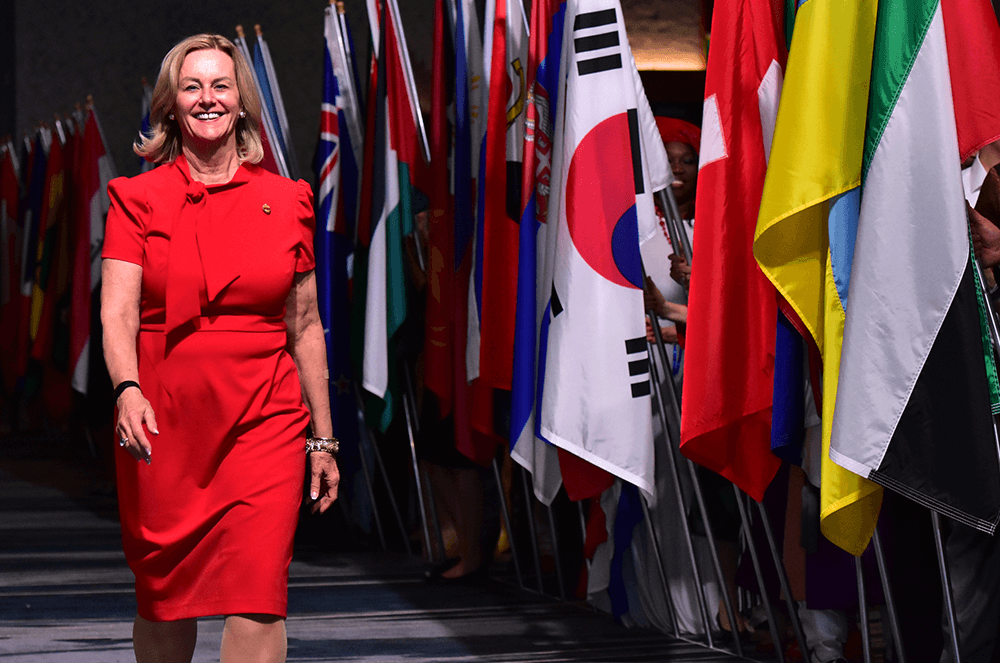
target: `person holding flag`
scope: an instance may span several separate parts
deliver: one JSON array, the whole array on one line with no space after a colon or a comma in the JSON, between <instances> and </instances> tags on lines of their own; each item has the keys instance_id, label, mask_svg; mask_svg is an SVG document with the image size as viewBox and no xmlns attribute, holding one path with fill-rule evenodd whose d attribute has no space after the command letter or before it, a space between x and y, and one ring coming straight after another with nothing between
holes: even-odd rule
<instances>
[{"instance_id":1,"label":"person holding flag","mask_svg":"<svg viewBox=\"0 0 1000 663\"><path fill-rule=\"evenodd\" d=\"M124 552L135 575L138 610L133 633L137 660L190 660L196 643L198 616L225 615L221 660L285 661L286 651L287 578L307 455L311 468L310 491L313 512L326 510L336 498L339 480L330 412L323 331L317 308L312 197L308 184L280 178L261 168L260 105L250 68L231 41L219 35L201 34L182 40L164 58L153 95L152 132L136 142L135 153L162 166L131 179L117 178L108 185L111 201L103 250L101 314L106 362L115 388L119 442L116 464Z\"/></svg>"}]
</instances>

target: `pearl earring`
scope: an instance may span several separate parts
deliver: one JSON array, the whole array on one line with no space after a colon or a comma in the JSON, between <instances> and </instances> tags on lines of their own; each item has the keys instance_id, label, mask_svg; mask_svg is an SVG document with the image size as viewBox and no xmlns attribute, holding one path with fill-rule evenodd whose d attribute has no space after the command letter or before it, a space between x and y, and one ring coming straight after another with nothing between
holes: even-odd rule
<instances>
[{"instance_id":1,"label":"pearl earring","mask_svg":"<svg viewBox=\"0 0 1000 663\"><path fill-rule=\"evenodd\" d=\"M241 118L245 118L246 116L246 112L243 110L242 109L239 113L239 117Z\"/></svg>"},{"instance_id":2,"label":"pearl earring","mask_svg":"<svg viewBox=\"0 0 1000 663\"><path fill-rule=\"evenodd\" d=\"M168 119L172 121L175 120L175 116L174 113L169 113L168 115Z\"/></svg>"}]
</instances>

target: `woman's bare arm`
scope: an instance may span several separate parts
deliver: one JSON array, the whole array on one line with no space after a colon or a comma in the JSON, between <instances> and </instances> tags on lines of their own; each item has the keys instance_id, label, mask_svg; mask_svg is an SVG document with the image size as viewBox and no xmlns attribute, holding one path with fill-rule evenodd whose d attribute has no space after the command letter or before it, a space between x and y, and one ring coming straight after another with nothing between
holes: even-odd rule
<instances>
[{"instance_id":1,"label":"woman's bare arm","mask_svg":"<svg viewBox=\"0 0 1000 663\"><path fill-rule=\"evenodd\" d=\"M116 386L126 380L138 382L138 368L136 342L140 317L139 309L142 273L142 267L129 262L105 258L102 263L101 319L103 328L103 345L105 358L112 384ZM128 388L118 397L118 416L116 430L130 454L139 460L150 462L151 446L143 428L143 422L151 433L158 434L154 413L149 403L142 394L140 389Z\"/></svg>"},{"instance_id":2,"label":"woman's bare arm","mask_svg":"<svg viewBox=\"0 0 1000 663\"><path fill-rule=\"evenodd\" d=\"M318 437L333 437L329 393L327 359L322 323L318 312L315 270L297 274L295 283L286 303L287 347L297 367L304 400L311 413L313 434ZM311 477L310 497L315 501L313 511L325 511L336 498L339 481L339 473L334 456L324 452L309 453Z\"/></svg>"}]
</instances>

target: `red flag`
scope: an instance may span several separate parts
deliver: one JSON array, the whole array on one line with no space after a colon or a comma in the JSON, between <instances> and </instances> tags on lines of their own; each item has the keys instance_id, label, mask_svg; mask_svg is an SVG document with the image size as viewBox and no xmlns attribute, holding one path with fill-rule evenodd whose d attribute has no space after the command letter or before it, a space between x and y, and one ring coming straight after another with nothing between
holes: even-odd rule
<instances>
[{"instance_id":1,"label":"red flag","mask_svg":"<svg viewBox=\"0 0 1000 663\"><path fill-rule=\"evenodd\" d=\"M758 501L781 463L770 451L776 318L776 291L753 260L752 247L786 56L782 0L728 0L715 4L706 82L694 240L687 338L681 450L684 455L733 481Z\"/></svg>"},{"instance_id":2,"label":"red flag","mask_svg":"<svg viewBox=\"0 0 1000 663\"><path fill-rule=\"evenodd\" d=\"M492 35L492 56L490 70L485 163L484 212L481 230L482 256L480 329L480 378L486 386L510 390L512 377L519 236L521 167L519 154L522 149L526 78L522 10L520 0L497 0ZM513 7L508 13L508 1Z\"/></svg>"},{"instance_id":3,"label":"red flag","mask_svg":"<svg viewBox=\"0 0 1000 663\"><path fill-rule=\"evenodd\" d=\"M19 190L12 145L8 143L8 148L0 162L0 231L3 235L0 239L0 244L5 250L3 256L5 273L1 276L3 290L0 294L0 371L2 371L6 393L12 394L17 376L16 365L17 338L20 316L20 274L21 270L20 235L17 231L18 205Z\"/></svg>"},{"instance_id":4,"label":"red flag","mask_svg":"<svg viewBox=\"0 0 1000 663\"><path fill-rule=\"evenodd\" d=\"M960 151L963 160L1000 136L996 99L1000 97L1000 61L997 57L1000 52L1000 27L990 3L984 1L970 2L945 1L941 3L946 35L946 39Z\"/></svg>"},{"instance_id":5,"label":"red flag","mask_svg":"<svg viewBox=\"0 0 1000 663\"><path fill-rule=\"evenodd\" d=\"M453 360L454 325L452 300L454 291L454 227L453 209L449 193L449 140L447 116L447 68L444 34L444 0L435 2L431 133L430 139L431 157L431 181L429 215L429 230L426 295L424 359L425 363L425 384L437 397L442 417L452 410Z\"/></svg>"},{"instance_id":6,"label":"red flag","mask_svg":"<svg viewBox=\"0 0 1000 663\"><path fill-rule=\"evenodd\" d=\"M74 178L71 218L72 222L72 260L73 276L71 290L70 329L70 367L73 388L83 394L87 393L89 370L91 317L94 307L93 294L100 280L100 249L103 239L104 223L108 208L106 188L110 175L110 167L101 168L102 161L107 165L108 157L93 109L88 109L86 125L82 130L82 142L78 149L77 169Z\"/></svg>"}]
</instances>

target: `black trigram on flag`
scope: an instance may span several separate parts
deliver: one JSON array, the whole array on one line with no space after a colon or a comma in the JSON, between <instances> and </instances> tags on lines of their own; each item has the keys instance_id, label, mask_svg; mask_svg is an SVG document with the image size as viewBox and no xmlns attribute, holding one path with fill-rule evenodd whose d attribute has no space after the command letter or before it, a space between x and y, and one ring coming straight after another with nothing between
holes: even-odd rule
<instances>
[{"instance_id":1,"label":"black trigram on flag","mask_svg":"<svg viewBox=\"0 0 1000 663\"><path fill-rule=\"evenodd\" d=\"M631 383L631 390L633 399L649 396L651 392L651 387L649 379L649 361L647 340L644 336L625 340L626 352L629 358L628 362L629 374L632 379L638 378L642 381Z\"/></svg>"},{"instance_id":2,"label":"black trigram on flag","mask_svg":"<svg viewBox=\"0 0 1000 663\"><path fill-rule=\"evenodd\" d=\"M616 9L612 8L605 10L577 14L574 24L574 48L577 58L578 75L582 76L622 68Z\"/></svg>"}]
</instances>

